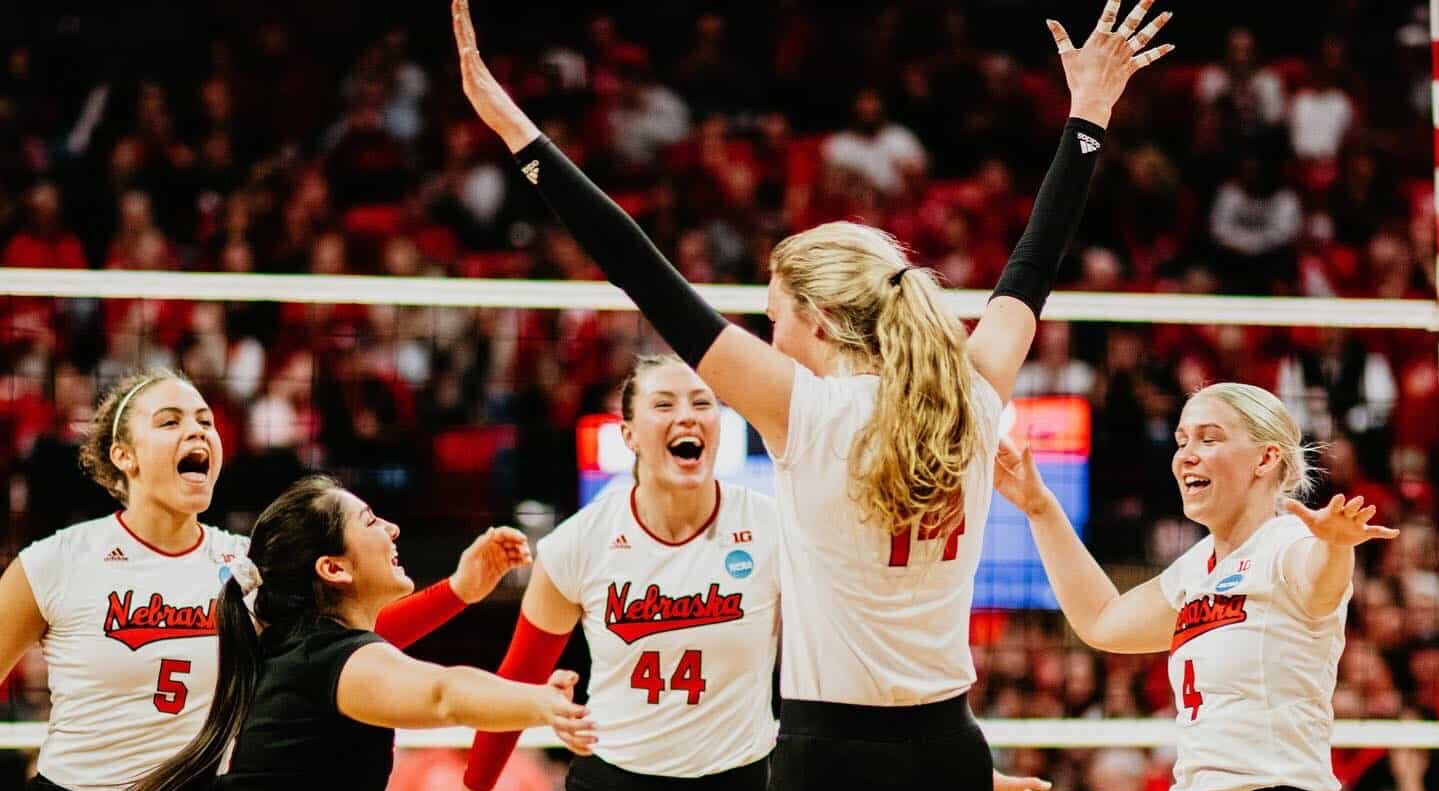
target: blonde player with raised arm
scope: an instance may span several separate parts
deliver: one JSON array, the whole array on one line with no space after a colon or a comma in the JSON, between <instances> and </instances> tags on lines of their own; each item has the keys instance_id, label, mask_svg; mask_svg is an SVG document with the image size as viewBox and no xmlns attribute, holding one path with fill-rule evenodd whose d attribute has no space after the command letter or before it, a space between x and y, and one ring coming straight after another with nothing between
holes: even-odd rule
<instances>
[{"instance_id":1,"label":"blonde player with raised arm","mask_svg":"<svg viewBox=\"0 0 1439 791\"><path fill-rule=\"evenodd\" d=\"M1036 322L1078 224L1113 106L1134 74L1170 50L1145 47L1170 15L1143 24L1154 0L1141 0L1121 22L1119 0L1109 0L1089 38L1078 48L1058 22L1049 22L1071 93L1070 116L1026 227L972 336L945 308L933 270L912 266L896 241L881 230L853 223L828 223L787 238L771 252L768 314L774 325L771 345L723 319L682 277L627 215L579 171L506 94L479 56L465 0L453 1L463 88L480 119L502 138L522 172L614 284L621 287L686 364L757 429L775 460L783 643L780 728L770 785L790 791L843 787L909 788L944 780L958 788L988 788L994 781L989 748L968 704L967 695L977 676L969 649L969 613L989 502L1000 415L1033 339Z\"/></svg>"},{"instance_id":2,"label":"blonde player with raised arm","mask_svg":"<svg viewBox=\"0 0 1439 791\"><path fill-rule=\"evenodd\" d=\"M1179 727L1174 791L1339 791L1331 766L1332 705L1354 563L1354 547L1368 540L1394 538L1399 531L1368 524L1375 507L1338 496L1317 512L1290 498L1310 489L1309 472L1299 426L1277 398L1262 388L1224 382L1201 389L1187 401L1175 432L1177 447L1171 466L1186 516L1209 529L1209 534L1157 577L1121 595L1078 538L1052 493L1044 486L1030 452L1002 447L996 465L996 489L1027 514L1045 568L1064 614L1080 638L1090 646L1115 653L1167 652Z\"/></svg>"}]
</instances>

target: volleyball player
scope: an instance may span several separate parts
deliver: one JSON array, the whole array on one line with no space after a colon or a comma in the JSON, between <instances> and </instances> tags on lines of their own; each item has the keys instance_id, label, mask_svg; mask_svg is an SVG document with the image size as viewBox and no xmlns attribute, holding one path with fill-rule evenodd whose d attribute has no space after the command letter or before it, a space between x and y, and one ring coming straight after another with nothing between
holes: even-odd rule
<instances>
[{"instance_id":1,"label":"volleyball player","mask_svg":"<svg viewBox=\"0 0 1439 791\"><path fill-rule=\"evenodd\" d=\"M635 485L600 496L541 540L514 637L498 674L529 681L542 680L555 664L574 626L581 623L592 659L588 704L594 713L598 742L571 763L565 786L572 791L625 789L704 788L759 791L767 785L767 761L776 733L771 697L779 624L776 552L779 516L772 498L714 479L714 465L720 437L720 406L712 390L677 356L640 357L621 388L623 441L635 454ZM465 782L472 790L491 791L519 734L478 733L471 751Z\"/></svg>"},{"instance_id":2,"label":"volleyball player","mask_svg":"<svg viewBox=\"0 0 1439 791\"><path fill-rule=\"evenodd\" d=\"M48 669L52 706L34 788L79 791L122 788L172 755L200 730L216 679L215 600L224 567L247 553L248 539L200 523L197 516L208 508L224 459L212 412L199 392L178 373L158 369L124 379L101 401L80 454L83 467L123 505L117 513L68 527L24 549L0 579L0 676L9 671L29 647L39 641ZM455 575L386 609L379 632L402 648L442 624L467 604L485 597L508 569L529 560L523 534L505 528L482 537L464 551Z\"/></svg>"},{"instance_id":3,"label":"volleyball player","mask_svg":"<svg viewBox=\"0 0 1439 791\"><path fill-rule=\"evenodd\" d=\"M1311 485L1300 429L1280 400L1264 389L1226 382L1201 389L1187 401L1174 434L1178 445L1171 465L1186 516L1210 532L1158 576L1121 595L1078 538L1052 493L1045 488L1030 452L1005 446L996 461L996 487L1028 516L1043 563L1064 614L1080 638L1090 646L1115 653L1169 652L1169 674L1175 697L1179 729L1175 791L1339 790L1330 760L1334 690L1354 566L1354 547L1368 540L1394 538L1399 531L1368 524L1376 509L1338 494L1323 508L1313 511L1290 497L1307 493Z\"/></svg>"},{"instance_id":4,"label":"volleyball player","mask_svg":"<svg viewBox=\"0 0 1439 791\"><path fill-rule=\"evenodd\" d=\"M393 763L394 729L460 725L484 729L513 729L548 724L567 743L581 737L590 727L584 708L571 701L575 673L557 670L546 684L521 684L468 667L445 667L409 658L373 631L382 608L414 590L395 549L400 528L376 515L362 500L324 476L311 476L291 486L266 508L252 529L249 559L237 559L222 589L217 618L220 672L205 724L186 746L132 787L132 791L187 791L212 788L233 791L312 788L384 791ZM228 771L216 778L216 770L234 740ZM254 613L245 599L254 595Z\"/></svg>"},{"instance_id":5,"label":"volleyball player","mask_svg":"<svg viewBox=\"0 0 1439 791\"><path fill-rule=\"evenodd\" d=\"M452 5L464 90L481 120L502 138L526 176L612 282L623 289L682 359L759 431L775 460L783 643L780 733L772 767L773 788L907 787L942 777L959 788L987 788L992 782L990 753L966 701L976 675L968 646L968 616L990 494L999 415L1031 343L1036 321L1079 218L1112 107L1132 75L1171 48L1143 49L1169 17L1166 13L1139 30L1153 0L1142 0L1114 33L1120 0L1110 0L1089 40L1078 50L1058 22L1050 22L1071 92L1071 114L1028 225L971 339L944 307L932 272L910 266L891 236L850 222L825 224L782 241L772 253L768 313L774 323L773 348L726 321L689 286L623 211L610 201L540 132L499 85L479 58L465 0Z\"/></svg>"}]
</instances>

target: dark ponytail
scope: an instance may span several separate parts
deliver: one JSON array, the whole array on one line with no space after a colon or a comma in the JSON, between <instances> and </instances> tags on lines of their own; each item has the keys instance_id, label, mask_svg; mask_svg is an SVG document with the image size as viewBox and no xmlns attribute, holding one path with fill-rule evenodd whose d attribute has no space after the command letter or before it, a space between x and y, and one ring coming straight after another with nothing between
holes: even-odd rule
<instances>
[{"instance_id":1,"label":"dark ponytail","mask_svg":"<svg viewBox=\"0 0 1439 791\"><path fill-rule=\"evenodd\" d=\"M256 590L255 615L268 633L275 631L282 637L296 626L330 612L336 600L336 592L317 579L314 570L318 557L344 554L341 488L333 478L312 475L292 485L264 510L252 530L249 557L260 573L262 584ZM261 641L238 581L232 576L222 586L217 623L219 658L215 695L201 731L182 751L130 787L129 791L203 791L211 787L226 749L236 737L251 708L257 687L261 660Z\"/></svg>"},{"instance_id":2,"label":"dark ponytail","mask_svg":"<svg viewBox=\"0 0 1439 791\"><path fill-rule=\"evenodd\" d=\"M237 734L249 711L257 684L260 664L259 640L239 583L232 577L223 584L218 607L217 627L219 647L219 662L215 694L201 731L184 749L132 787L130 791L200 791L211 786L227 747Z\"/></svg>"}]
</instances>

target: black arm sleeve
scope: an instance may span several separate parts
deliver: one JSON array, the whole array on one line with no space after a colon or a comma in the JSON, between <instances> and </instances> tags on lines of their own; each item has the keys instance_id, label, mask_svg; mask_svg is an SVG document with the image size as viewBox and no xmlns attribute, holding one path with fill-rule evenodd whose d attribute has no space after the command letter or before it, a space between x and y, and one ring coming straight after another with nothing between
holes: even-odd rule
<instances>
[{"instance_id":1,"label":"black arm sleeve","mask_svg":"<svg viewBox=\"0 0 1439 791\"><path fill-rule=\"evenodd\" d=\"M640 227L596 186L543 134L514 155L522 171L588 254L595 260L613 284L624 290L673 350L690 365L696 367L728 322L704 300L649 240Z\"/></svg>"},{"instance_id":2,"label":"black arm sleeve","mask_svg":"<svg viewBox=\"0 0 1439 791\"><path fill-rule=\"evenodd\" d=\"M1104 129L1088 121L1072 117L1064 128L1058 149L1039 191L1025 231L1014 249L991 297L1011 296L1027 304L1038 318L1052 288L1060 264L1077 230L1104 135Z\"/></svg>"}]
</instances>

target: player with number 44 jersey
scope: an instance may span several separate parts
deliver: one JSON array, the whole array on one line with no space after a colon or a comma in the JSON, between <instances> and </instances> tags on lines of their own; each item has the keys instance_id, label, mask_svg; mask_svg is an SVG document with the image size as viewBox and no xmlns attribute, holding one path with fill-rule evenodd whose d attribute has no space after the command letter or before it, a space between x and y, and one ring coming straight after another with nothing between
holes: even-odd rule
<instances>
[{"instance_id":1,"label":"player with number 44 jersey","mask_svg":"<svg viewBox=\"0 0 1439 791\"><path fill-rule=\"evenodd\" d=\"M707 787L753 791L765 788L768 756L777 738L771 695L778 640L777 510L770 497L713 479L721 409L712 391L678 357L640 357L621 391L623 438L636 455L636 486L610 489L542 539L516 631L499 674L517 680L548 675L575 624L582 628L592 657L587 703L596 726L588 749L572 762L565 784L570 791ZM493 787L518 735L478 733L472 750L465 783L482 791Z\"/></svg>"}]
</instances>

